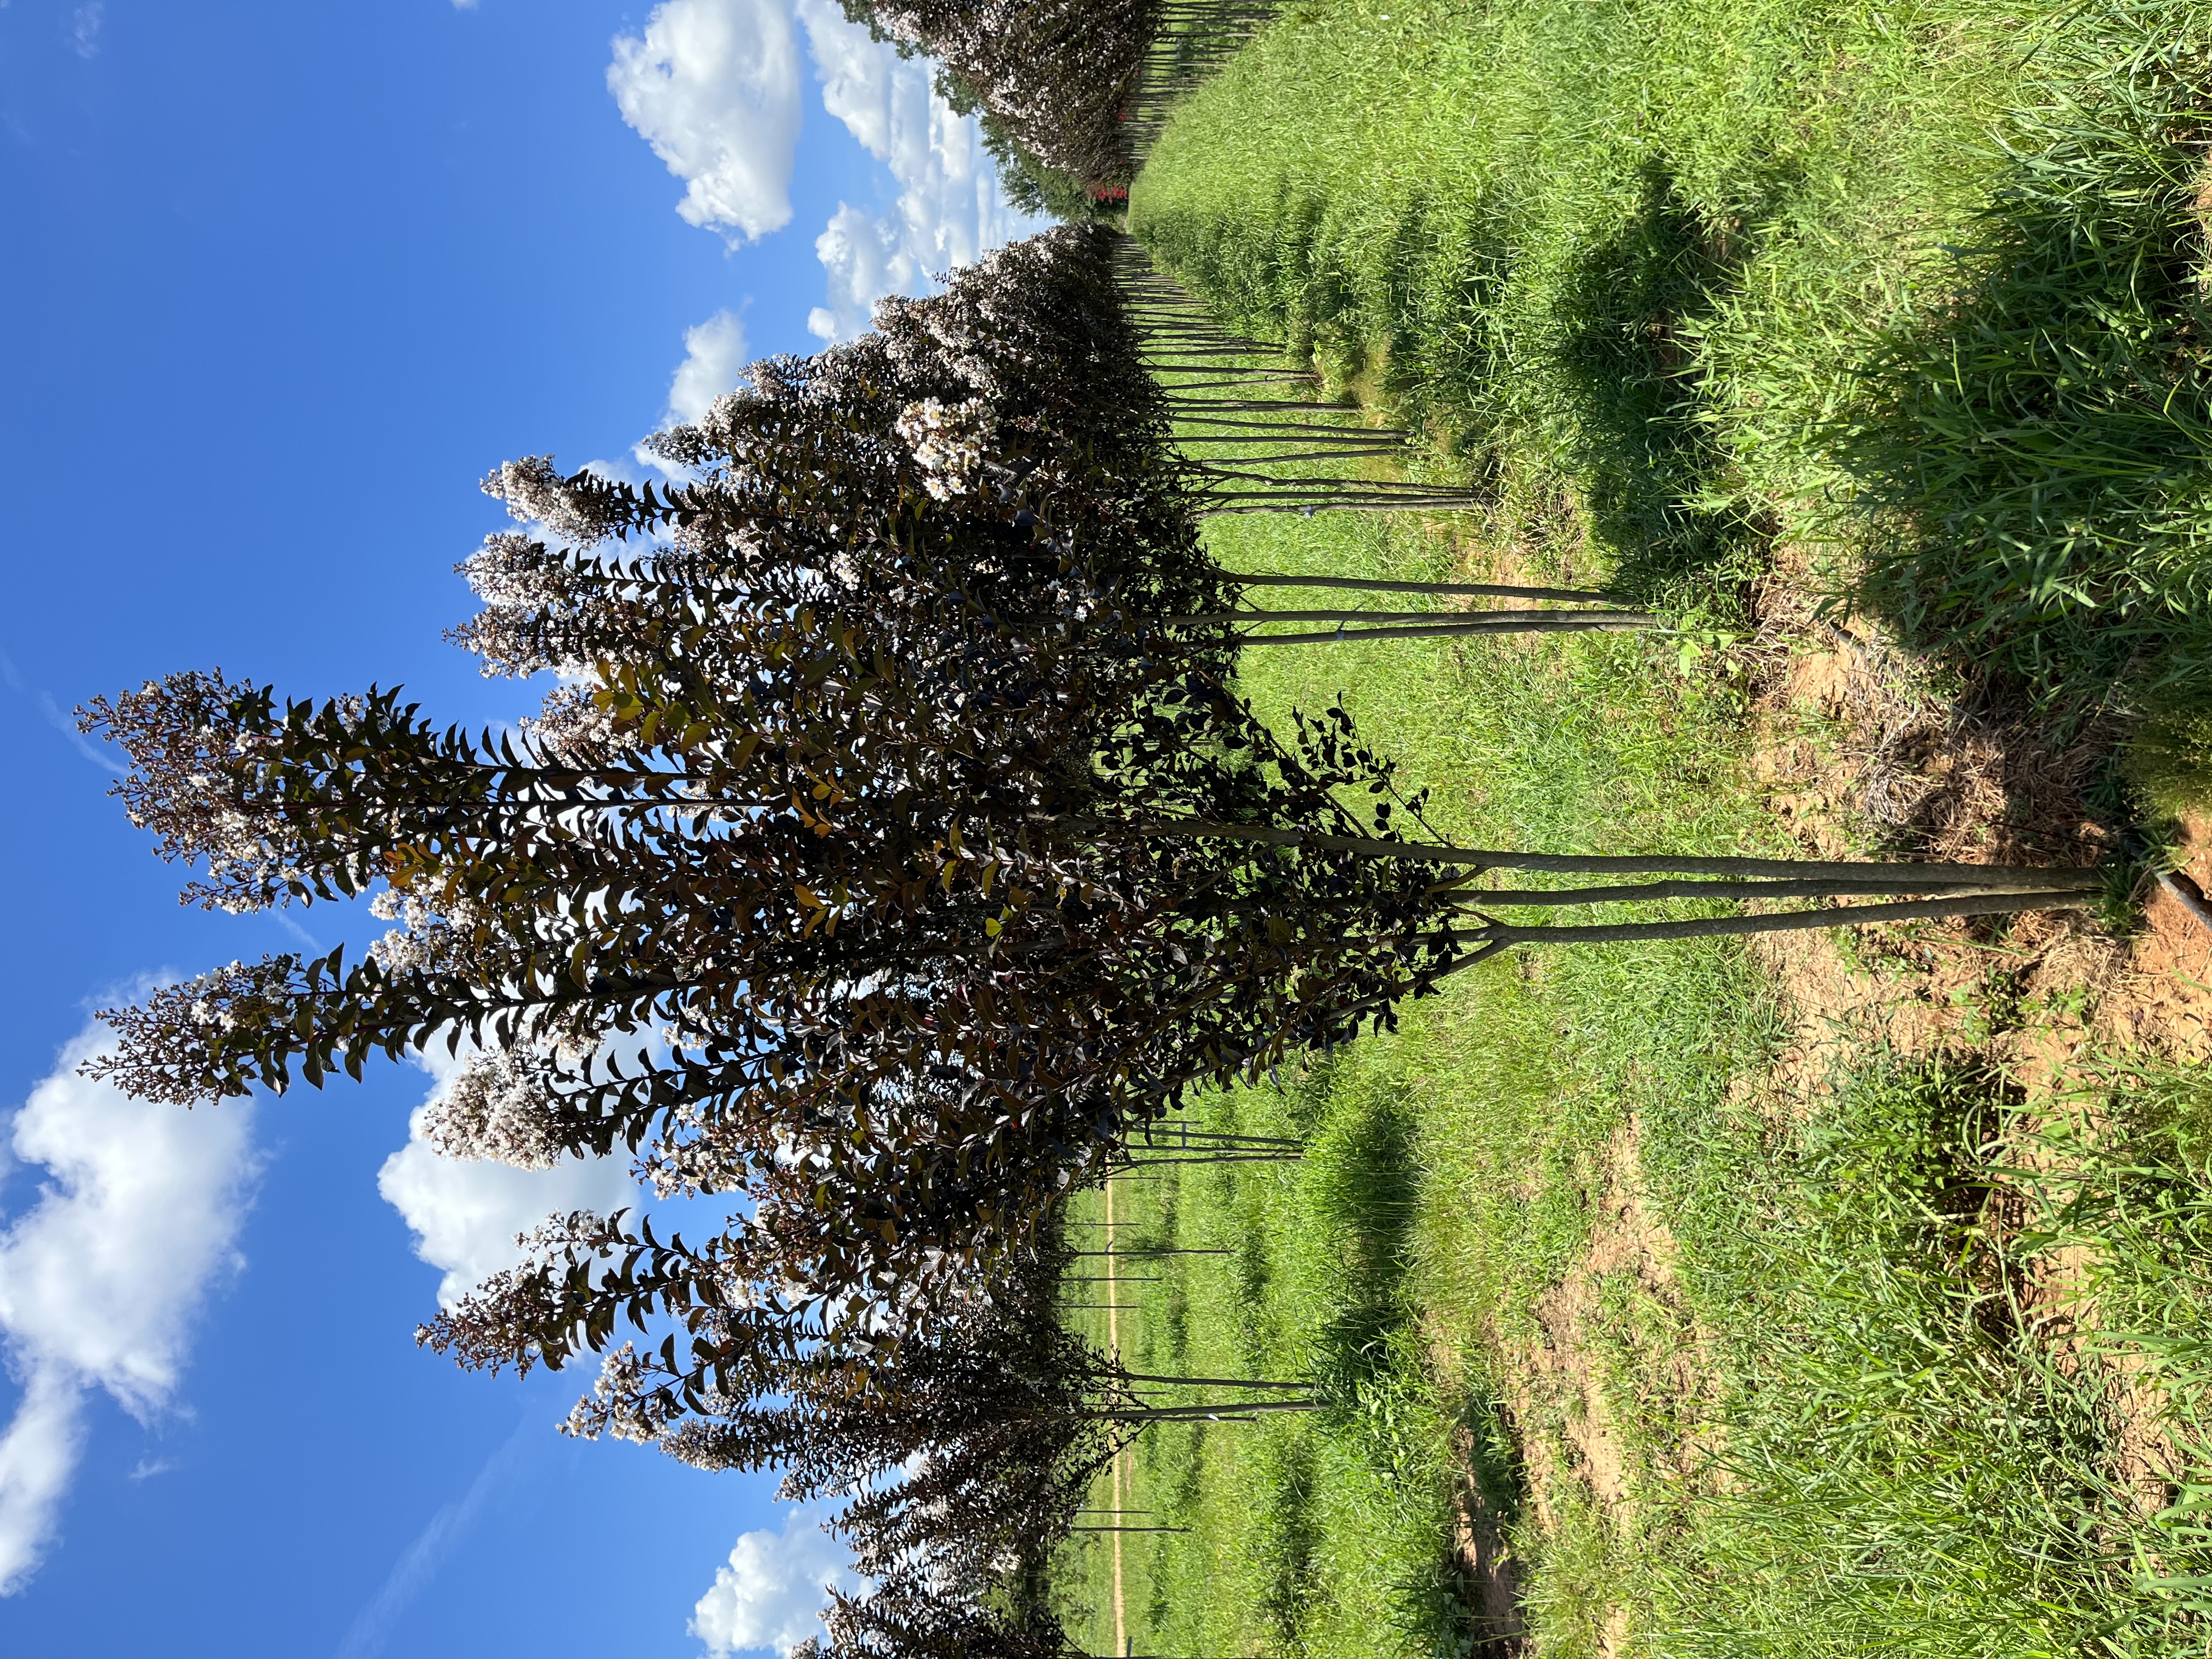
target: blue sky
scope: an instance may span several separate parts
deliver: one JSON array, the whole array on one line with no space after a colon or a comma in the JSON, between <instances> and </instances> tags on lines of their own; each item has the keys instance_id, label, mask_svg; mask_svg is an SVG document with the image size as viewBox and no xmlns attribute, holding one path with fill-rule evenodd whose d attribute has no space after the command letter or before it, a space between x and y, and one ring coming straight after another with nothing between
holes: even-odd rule
<instances>
[{"instance_id":1,"label":"blue sky","mask_svg":"<svg viewBox=\"0 0 2212 1659\"><path fill-rule=\"evenodd\" d=\"M1 434L11 482L0 622L0 862L14 935L0 968L0 1653L287 1655L682 1655L793 1637L835 1558L808 1518L778 1512L765 1479L696 1474L636 1446L566 1442L551 1427L587 1377L469 1378L412 1346L441 1288L493 1265L507 1234L550 1207L620 1194L619 1169L538 1176L437 1160L409 1136L431 1078L390 1068L364 1085L191 1115L128 1104L73 1077L92 1010L155 975L369 931L342 914L230 918L178 907L179 882L105 796L111 765L66 727L72 705L170 669L214 665L305 694L402 680L438 713L493 721L528 711L530 690L482 678L439 635L472 607L451 567L501 520L474 482L499 460L531 452L626 465L636 438L728 386L747 355L807 349L860 327L867 303L1022 229L998 203L969 129L929 100L925 76L844 27L831 0L0 0Z\"/></svg>"}]
</instances>

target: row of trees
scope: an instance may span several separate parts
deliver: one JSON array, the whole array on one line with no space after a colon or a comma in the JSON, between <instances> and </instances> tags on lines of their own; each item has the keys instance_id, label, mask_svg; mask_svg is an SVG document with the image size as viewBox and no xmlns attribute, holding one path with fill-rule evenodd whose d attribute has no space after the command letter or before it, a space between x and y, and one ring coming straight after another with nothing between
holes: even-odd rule
<instances>
[{"instance_id":1,"label":"row of trees","mask_svg":"<svg viewBox=\"0 0 2212 1659\"><path fill-rule=\"evenodd\" d=\"M1187 1412L1057 1331L1047 1289L1066 1273L1066 1204L1082 1188L1152 1158L1280 1158L1296 1148L1216 1138L1171 1149L1142 1144L1195 1087L1252 1079L1395 1019L1401 1002L1516 943L1750 932L2086 902L2096 872L1647 855L1603 857L1447 845L1340 704L1273 731L1235 692L1235 661L1269 621L1485 630L1587 613L1514 611L1443 623L1388 613L1257 611L1247 593L1310 578L1224 570L1200 542L1220 480L1184 459L1108 232L1070 227L1000 252L931 299L885 301L874 334L806 359L769 359L703 420L652 441L683 483L636 487L526 459L486 481L527 530L495 534L462 568L485 607L455 635L495 674L563 673L537 718L499 738L436 726L392 688L308 702L212 672L181 672L88 707L83 724L131 757L120 793L165 856L201 866L186 897L236 911L364 897L394 927L368 951L235 963L110 1014L118 1045L90 1068L137 1095L183 1103L309 1082L438 1043L471 1056L430 1121L446 1150L530 1165L623 1148L659 1194L725 1197L724 1230L696 1246L624 1217L564 1217L424 1337L471 1366L606 1359L576 1428L634 1435L708 1467L783 1467L793 1496L841 1495L883 1601L843 1604L841 1643L968 1585L927 1619L982 1618L974 1586L1029 1570L1120 1434ZM1494 909L1684 896L1758 900L1911 894L1895 904L1563 928L1509 924ZM1485 888L1501 869L1670 878L1593 888ZM665 1340L616 1345L623 1322Z\"/></svg>"},{"instance_id":2,"label":"row of trees","mask_svg":"<svg viewBox=\"0 0 2212 1659\"><path fill-rule=\"evenodd\" d=\"M1163 0L842 0L848 15L884 36L927 52L938 60L960 104L978 106L1045 169L1102 185L1125 185L1133 168L1120 120L1164 15Z\"/></svg>"},{"instance_id":3,"label":"row of trees","mask_svg":"<svg viewBox=\"0 0 2212 1659\"><path fill-rule=\"evenodd\" d=\"M1246 3L1244 0L842 0L847 15L882 37L938 59L940 84L957 109L981 114L1018 204L1085 215L1097 203L1126 198L1128 183L1171 102L1224 63L1275 9L1273 3Z\"/></svg>"},{"instance_id":4,"label":"row of trees","mask_svg":"<svg viewBox=\"0 0 2212 1659\"><path fill-rule=\"evenodd\" d=\"M1399 428L1355 422L1316 399L1317 379L1306 368L1286 366L1283 343L1252 338L1224 325L1176 283L1158 274L1135 240L1122 236L1114 245L1114 274L1150 374L1160 383L1195 481L1204 489L1206 514L1338 509L1457 509L1480 506L1479 497L1453 486L1407 481L1344 471L1347 465L1396 459L1406 453L1411 434ZM1565 597L1601 601L1604 594L1577 592Z\"/></svg>"}]
</instances>

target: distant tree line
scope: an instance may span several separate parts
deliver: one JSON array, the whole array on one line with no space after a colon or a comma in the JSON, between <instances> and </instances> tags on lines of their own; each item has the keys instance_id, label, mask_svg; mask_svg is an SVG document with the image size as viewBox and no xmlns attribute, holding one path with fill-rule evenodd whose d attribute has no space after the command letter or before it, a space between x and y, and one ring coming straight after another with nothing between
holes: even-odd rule
<instances>
[{"instance_id":1,"label":"distant tree line","mask_svg":"<svg viewBox=\"0 0 2212 1659\"><path fill-rule=\"evenodd\" d=\"M925 52L937 61L939 88L961 113L977 113L1011 199L1018 206L1072 222L1115 211L1170 104L1225 62L1277 9L1273 0L840 0L848 17L905 51Z\"/></svg>"}]
</instances>

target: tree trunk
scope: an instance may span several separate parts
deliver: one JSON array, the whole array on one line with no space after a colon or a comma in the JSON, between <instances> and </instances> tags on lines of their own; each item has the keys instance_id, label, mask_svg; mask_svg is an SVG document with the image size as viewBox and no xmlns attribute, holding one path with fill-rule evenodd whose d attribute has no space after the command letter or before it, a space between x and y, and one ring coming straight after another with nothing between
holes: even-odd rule
<instances>
[{"instance_id":1,"label":"tree trunk","mask_svg":"<svg viewBox=\"0 0 2212 1659\"><path fill-rule=\"evenodd\" d=\"M1571 602L1610 603L1615 597L1605 592L1579 589L1520 586L1476 583L1433 582L1267 572L1224 572L1226 580L1249 587L1300 587L1384 592L1408 592L1451 596L1513 598Z\"/></svg>"},{"instance_id":2,"label":"tree trunk","mask_svg":"<svg viewBox=\"0 0 2212 1659\"><path fill-rule=\"evenodd\" d=\"M2051 889L2091 892L2102 887L2104 878L2094 868L2045 868L1960 864L1798 860L1667 854L1617 855L1553 854L1333 835L1274 826L1234 824L1194 818L1128 823L1069 817L1037 820L1036 826L1048 835L1066 832L1082 838L1123 832L1139 836L1213 837L1459 866L1476 870L1508 869L1591 875L1685 874L1795 879L1828 878L1850 884L1854 892L1890 878L1904 878L1917 888L1940 879L1947 884L1968 888L2016 878L2041 877Z\"/></svg>"},{"instance_id":3,"label":"tree trunk","mask_svg":"<svg viewBox=\"0 0 2212 1659\"><path fill-rule=\"evenodd\" d=\"M1609 942L1721 937L1832 928L1962 915L2008 915L2028 910L2089 908L2096 902L2093 893L2075 889L2044 891L1975 892L1931 900L1682 921L1555 927L1514 927L1499 924L1477 930L1455 931L1454 939L1482 946L1475 954L1453 966L1453 970L1478 963L1515 944Z\"/></svg>"}]
</instances>

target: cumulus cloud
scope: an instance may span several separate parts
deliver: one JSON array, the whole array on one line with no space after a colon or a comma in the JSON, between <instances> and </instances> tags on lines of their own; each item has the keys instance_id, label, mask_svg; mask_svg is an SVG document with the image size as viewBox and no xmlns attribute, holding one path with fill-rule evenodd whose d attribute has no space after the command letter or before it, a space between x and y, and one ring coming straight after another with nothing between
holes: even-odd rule
<instances>
[{"instance_id":1,"label":"cumulus cloud","mask_svg":"<svg viewBox=\"0 0 2212 1659\"><path fill-rule=\"evenodd\" d=\"M642 35L617 37L606 79L623 116L688 188L678 211L689 223L724 231L733 246L781 228L792 216L789 191L800 123L800 75L794 28L786 0L668 0L653 11Z\"/></svg>"},{"instance_id":2,"label":"cumulus cloud","mask_svg":"<svg viewBox=\"0 0 2212 1659\"><path fill-rule=\"evenodd\" d=\"M240 1263L234 1244L258 1164L252 1146L250 1104L234 1101L191 1109L137 1102L76 1073L106 1036L97 1025L81 1034L13 1118L10 1141L15 1158L48 1172L34 1202L0 1234L0 1340L22 1392L0 1443L0 1595L21 1589L52 1539L83 1443L85 1396L98 1387L143 1421L168 1405L179 1383L193 1324L210 1283Z\"/></svg>"},{"instance_id":3,"label":"cumulus cloud","mask_svg":"<svg viewBox=\"0 0 2212 1659\"><path fill-rule=\"evenodd\" d=\"M714 1656L771 1648L783 1655L819 1631L817 1615L828 1585L850 1588L859 1583L846 1555L821 1525L824 1512L816 1506L795 1506L789 1510L781 1532L763 1529L743 1534L708 1590L696 1605L690 1629Z\"/></svg>"},{"instance_id":4,"label":"cumulus cloud","mask_svg":"<svg viewBox=\"0 0 2212 1659\"><path fill-rule=\"evenodd\" d=\"M550 1170L529 1170L489 1162L452 1158L434 1152L423 1138L426 1112L452 1081L471 1050L465 1047L459 1059L450 1059L438 1048L423 1058L438 1083L410 1119L410 1140L380 1166L378 1191L399 1213L415 1235L416 1256L445 1272L438 1291L441 1305L450 1305L488 1275L514 1265L519 1257L514 1241L553 1213L583 1209L607 1212L633 1201L637 1190L625 1158L566 1159Z\"/></svg>"},{"instance_id":5,"label":"cumulus cloud","mask_svg":"<svg viewBox=\"0 0 2212 1659\"><path fill-rule=\"evenodd\" d=\"M743 320L726 308L684 333L686 356L675 373L670 390L667 416L669 422L694 422L703 417L715 399L737 387L748 361L748 345Z\"/></svg>"},{"instance_id":6,"label":"cumulus cloud","mask_svg":"<svg viewBox=\"0 0 2212 1659\"><path fill-rule=\"evenodd\" d=\"M805 26L826 111L842 121L862 147L878 160L889 160L896 143L908 140L932 97L932 77L927 59L902 58L891 45L874 40L866 28L848 20L835 0L795 0L799 17Z\"/></svg>"},{"instance_id":7,"label":"cumulus cloud","mask_svg":"<svg viewBox=\"0 0 2212 1659\"><path fill-rule=\"evenodd\" d=\"M33 1366L15 1415L0 1443L0 1595L21 1591L35 1571L57 1527L59 1509L82 1451L84 1433L82 1388L58 1366Z\"/></svg>"},{"instance_id":8,"label":"cumulus cloud","mask_svg":"<svg viewBox=\"0 0 2212 1659\"><path fill-rule=\"evenodd\" d=\"M875 301L891 292L921 293L933 276L973 262L985 252L1043 226L1010 208L1002 198L975 119L958 115L936 94L928 61L905 58L845 17L835 0L796 0L822 86L823 104L871 155L884 164L900 189L896 204L882 214L842 203L815 246L830 282L830 303L810 314L809 329L824 340L848 339L867 328Z\"/></svg>"},{"instance_id":9,"label":"cumulus cloud","mask_svg":"<svg viewBox=\"0 0 2212 1659\"><path fill-rule=\"evenodd\" d=\"M927 276L916 261L907 255L894 229L877 216L842 202L816 243L816 251L828 278L829 305L811 310L807 325L811 332L827 342L851 339L869 328L875 301L891 292L915 292Z\"/></svg>"}]
</instances>

